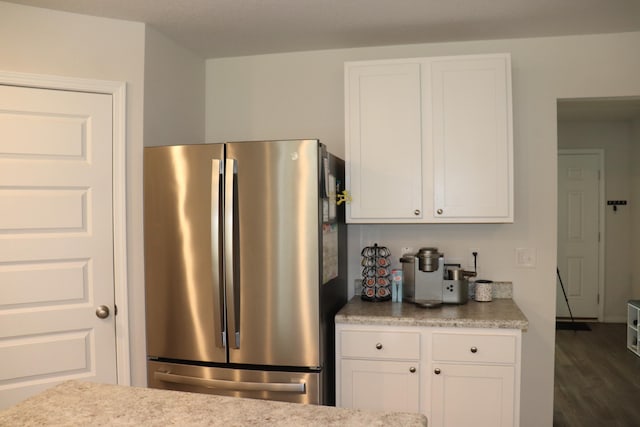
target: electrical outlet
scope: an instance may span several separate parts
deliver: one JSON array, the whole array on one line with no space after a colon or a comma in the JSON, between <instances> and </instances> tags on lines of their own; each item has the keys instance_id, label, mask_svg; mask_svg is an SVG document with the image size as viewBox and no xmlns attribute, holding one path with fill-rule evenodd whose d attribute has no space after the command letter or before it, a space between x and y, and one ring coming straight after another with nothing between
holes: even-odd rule
<instances>
[{"instance_id":1,"label":"electrical outlet","mask_svg":"<svg viewBox=\"0 0 640 427\"><path fill-rule=\"evenodd\" d=\"M404 256L406 254L412 254L414 253L413 248L409 247L402 247L401 252L401 256Z\"/></svg>"}]
</instances>

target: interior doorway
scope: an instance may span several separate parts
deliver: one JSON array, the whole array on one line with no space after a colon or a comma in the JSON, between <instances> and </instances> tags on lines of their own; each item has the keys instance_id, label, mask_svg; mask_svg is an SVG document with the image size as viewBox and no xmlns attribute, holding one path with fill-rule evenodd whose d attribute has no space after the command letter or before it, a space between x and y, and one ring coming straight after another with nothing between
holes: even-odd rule
<instances>
[{"instance_id":1,"label":"interior doorway","mask_svg":"<svg viewBox=\"0 0 640 427\"><path fill-rule=\"evenodd\" d=\"M637 417L624 409L630 407L621 396L634 395L627 392L628 388L636 386L632 379L637 376L637 357L626 349L626 300L640 297L640 264L634 261L640 253L640 208L634 208L640 199L640 160L640 97L558 100L558 141L559 157L564 150L602 151L603 165L601 174L600 213L601 231L599 265L600 295L598 323L590 323L590 330L556 330L555 361L554 426L582 425L584 420L602 424L605 417L602 412L592 411L593 393L585 395L585 390L593 391L594 385L603 383L598 376L604 363L614 359L617 377L608 379L614 393L604 392L603 397L612 398L612 405L595 405L620 422L633 422ZM586 359L582 342L587 348L599 350L599 354L590 354ZM557 313L562 314L562 306L566 304L563 299L557 301ZM558 180L558 195L562 194L560 174ZM630 359L631 365L622 365L621 359ZM587 402L584 408L576 406L575 402ZM609 205L607 201L627 203ZM598 336L608 339L607 343L600 341ZM563 253L558 240L558 254ZM562 226L559 217L558 234ZM559 202L558 215L562 214ZM598 402L606 401L596 396ZM557 164L562 167L560 157ZM606 331L603 335L597 331Z\"/></svg>"},{"instance_id":2,"label":"interior doorway","mask_svg":"<svg viewBox=\"0 0 640 427\"><path fill-rule=\"evenodd\" d=\"M570 99L558 101L558 141L559 157L562 150L580 150L584 153L600 151L602 155L600 190L600 205L583 210L574 220L572 235L580 237L585 236L584 228L589 222L585 214L593 214L593 209L598 209L599 221L599 253L597 269L584 269L578 256L569 261L561 259L564 251L561 235L567 236L566 220L558 219L558 265L565 287L570 295L582 293L580 274L597 274L599 293L595 296L599 306L597 316L588 315L584 316L603 322L626 322L626 301L634 296L634 290L640 290L640 267L634 266L634 254L640 254L640 218L640 209L634 209L634 200L640 200L640 166L635 166L640 159L640 97L626 98ZM568 315L567 305L561 293L559 280L556 315L564 317ZM572 188L574 211L578 203L587 203L583 193ZM563 194L563 177L558 173L558 195ZM580 174L581 167L564 165L572 169L563 173ZM574 244L584 243L583 251L589 243L578 238ZM566 216L566 212L561 212L562 204L559 198L558 214ZM573 306L572 297L568 295L569 303ZM581 310L576 308L579 317ZM560 157L558 164L562 168Z\"/></svg>"},{"instance_id":3,"label":"interior doorway","mask_svg":"<svg viewBox=\"0 0 640 427\"><path fill-rule=\"evenodd\" d=\"M600 300L604 299L602 243L604 239L603 207L604 203L604 149L566 149L558 151L558 270L560 286L556 293L556 316L560 318L575 317L583 319L595 319L602 320L603 315Z\"/></svg>"}]
</instances>

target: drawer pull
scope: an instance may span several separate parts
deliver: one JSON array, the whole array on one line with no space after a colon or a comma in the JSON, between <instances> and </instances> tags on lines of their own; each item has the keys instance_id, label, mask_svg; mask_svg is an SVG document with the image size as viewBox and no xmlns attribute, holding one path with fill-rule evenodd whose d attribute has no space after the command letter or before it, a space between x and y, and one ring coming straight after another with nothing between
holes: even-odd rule
<instances>
[{"instance_id":1,"label":"drawer pull","mask_svg":"<svg viewBox=\"0 0 640 427\"><path fill-rule=\"evenodd\" d=\"M416 368L414 367L410 367L409 370L411 373L415 373L416 372Z\"/></svg>"},{"instance_id":2,"label":"drawer pull","mask_svg":"<svg viewBox=\"0 0 640 427\"><path fill-rule=\"evenodd\" d=\"M435 374L438 375L442 372L441 371L439 368L436 368L434 371Z\"/></svg>"},{"instance_id":3,"label":"drawer pull","mask_svg":"<svg viewBox=\"0 0 640 427\"><path fill-rule=\"evenodd\" d=\"M383 348L383 345L381 343L377 343L375 347L379 350Z\"/></svg>"},{"instance_id":4,"label":"drawer pull","mask_svg":"<svg viewBox=\"0 0 640 427\"><path fill-rule=\"evenodd\" d=\"M470 350L471 352L472 353L477 353L478 350L477 347L473 346L473 348L472 346Z\"/></svg>"}]
</instances>

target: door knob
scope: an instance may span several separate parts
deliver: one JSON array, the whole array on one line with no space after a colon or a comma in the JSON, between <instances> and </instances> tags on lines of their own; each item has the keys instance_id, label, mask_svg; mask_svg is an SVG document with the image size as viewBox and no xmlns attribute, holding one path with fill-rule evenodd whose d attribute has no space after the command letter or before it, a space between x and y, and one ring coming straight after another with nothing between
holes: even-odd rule
<instances>
[{"instance_id":1,"label":"door knob","mask_svg":"<svg viewBox=\"0 0 640 427\"><path fill-rule=\"evenodd\" d=\"M441 371L439 368L436 368L434 371L435 374L438 375L442 372Z\"/></svg>"},{"instance_id":2,"label":"door knob","mask_svg":"<svg viewBox=\"0 0 640 427\"><path fill-rule=\"evenodd\" d=\"M108 317L110 313L110 311L108 307L104 305L100 305L96 310L96 316L99 318L104 319Z\"/></svg>"},{"instance_id":3,"label":"door knob","mask_svg":"<svg viewBox=\"0 0 640 427\"><path fill-rule=\"evenodd\" d=\"M410 367L409 371L412 373L415 373L416 372L416 368L414 367Z\"/></svg>"}]
</instances>

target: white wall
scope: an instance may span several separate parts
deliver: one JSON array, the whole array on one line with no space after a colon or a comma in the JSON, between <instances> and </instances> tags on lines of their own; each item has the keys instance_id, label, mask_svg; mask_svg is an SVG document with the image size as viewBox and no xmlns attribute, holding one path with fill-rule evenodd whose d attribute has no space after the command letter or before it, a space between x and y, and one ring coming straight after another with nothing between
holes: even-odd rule
<instances>
[{"instance_id":1,"label":"white wall","mask_svg":"<svg viewBox=\"0 0 640 427\"><path fill-rule=\"evenodd\" d=\"M631 219L632 252L634 255L631 269L632 293L631 298L636 299L640 299L640 263L636 261L640 256L640 206L630 205ZM632 199L640 203L640 117L631 121L631 137L632 141L631 160L634 166L631 172L632 178Z\"/></svg>"},{"instance_id":2,"label":"white wall","mask_svg":"<svg viewBox=\"0 0 640 427\"><path fill-rule=\"evenodd\" d=\"M142 167L143 145L165 145L175 143L195 143L204 141L205 61L143 23L98 18L0 2L0 70L126 82L127 86L126 147L127 235L131 370L131 383L137 386L146 386L146 365L142 198Z\"/></svg>"},{"instance_id":3,"label":"white wall","mask_svg":"<svg viewBox=\"0 0 640 427\"><path fill-rule=\"evenodd\" d=\"M125 21L97 18L0 2L0 69L8 71L127 82L126 151L127 162L126 171L128 278L129 289L132 385L146 385L145 349L144 338L144 299L140 299L143 294L142 219L142 167L144 72L144 24Z\"/></svg>"},{"instance_id":4,"label":"white wall","mask_svg":"<svg viewBox=\"0 0 640 427\"><path fill-rule=\"evenodd\" d=\"M425 44L294 53L207 60L206 137L208 141L216 141L273 138L320 138L336 154L344 156L343 61L355 60L501 52L512 54L515 157L515 224L485 225L349 225L349 275L352 280L359 274L359 253L362 246L374 241L390 246L396 256L401 246L436 245L449 256L466 259L470 248L478 249L480 273L483 277L514 282L514 298L530 321L529 330L523 334L522 426L551 426L553 403L556 236L557 129L556 102L559 98L594 97L640 95L640 32L611 35ZM515 247L536 248L537 264L535 268L515 268ZM469 179L482 171L482 164L469 172Z\"/></svg>"},{"instance_id":5,"label":"white wall","mask_svg":"<svg viewBox=\"0 0 640 427\"><path fill-rule=\"evenodd\" d=\"M562 121L558 123L558 146L563 149L594 148L604 149L605 163L605 200L626 200L630 203L626 206L621 206L614 212L611 206L605 209L605 283L604 308L604 322L626 322L626 301L632 297L631 276L633 254L632 250L631 229L632 208L635 202L632 192L632 170L635 168L631 159L632 148L631 121L619 121Z\"/></svg>"},{"instance_id":6,"label":"white wall","mask_svg":"<svg viewBox=\"0 0 640 427\"><path fill-rule=\"evenodd\" d=\"M145 33L144 112L144 146L200 143L204 141L205 70L205 60L185 49L148 25Z\"/></svg>"}]
</instances>

